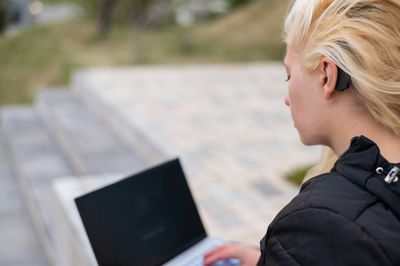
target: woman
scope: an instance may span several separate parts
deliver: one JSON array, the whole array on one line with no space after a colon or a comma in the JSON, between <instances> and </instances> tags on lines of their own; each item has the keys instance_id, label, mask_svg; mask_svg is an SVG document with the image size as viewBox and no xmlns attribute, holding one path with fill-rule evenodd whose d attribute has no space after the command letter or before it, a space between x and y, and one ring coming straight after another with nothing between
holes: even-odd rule
<instances>
[{"instance_id":1,"label":"woman","mask_svg":"<svg viewBox=\"0 0 400 266\"><path fill-rule=\"evenodd\" d=\"M312 178L303 184L299 193L275 218L261 242L260 251L252 247L238 244L228 244L215 249L206 254L204 263L209 264L228 258L239 258L244 265L400 265L400 184L398 180L400 156L400 0L295 0L285 23L285 41L287 45L287 52L284 62L288 76L288 93L285 102L290 108L293 121L304 145L326 145L339 157L330 171Z\"/></svg>"}]
</instances>

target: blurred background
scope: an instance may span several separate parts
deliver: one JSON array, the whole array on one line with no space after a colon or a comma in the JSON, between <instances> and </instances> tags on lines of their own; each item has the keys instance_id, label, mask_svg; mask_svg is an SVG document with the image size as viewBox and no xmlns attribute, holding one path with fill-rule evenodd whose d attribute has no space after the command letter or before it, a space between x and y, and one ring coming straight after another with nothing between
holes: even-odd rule
<instances>
[{"instance_id":1,"label":"blurred background","mask_svg":"<svg viewBox=\"0 0 400 266\"><path fill-rule=\"evenodd\" d=\"M257 245L275 215L297 192L305 172L319 160L320 147L303 147L292 124L289 110L283 102L287 90L286 73L281 62L286 51L282 39L282 24L290 0L0 0L0 265L26 266L41 265L97 265L73 201L77 196L171 158L180 157L201 216L209 235Z\"/></svg>"},{"instance_id":2,"label":"blurred background","mask_svg":"<svg viewBox=\"0 0 400 266\"><path fill-rule=\"evenodd\" d=\"M19 0L1 0L0 11L0 29L2 36L0 40L1 65L0 70L0 104L31 102L36 90L41 86L67 85L72 69L88 66L111 66L116 65L196 63L215 62L240 62L266 60L281 60L285 50L281 40L281 27L288 1L266 0L262 1L240 0L111 0L47 0L41 1Z\"/></svg>"}]
</instances>

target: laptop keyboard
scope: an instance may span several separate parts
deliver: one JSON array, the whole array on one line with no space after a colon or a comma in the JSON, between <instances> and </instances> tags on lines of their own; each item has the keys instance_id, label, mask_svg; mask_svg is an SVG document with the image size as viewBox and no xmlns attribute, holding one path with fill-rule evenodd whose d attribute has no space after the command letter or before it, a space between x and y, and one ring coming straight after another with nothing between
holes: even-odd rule
<instances>
[{"instance_id":1,"label":"laptop keyboard","mask_svg":"<svg viewBox=\"0 0 400 266\"><path fill-rule=\"evenodd\" d=\"M203 256L198 256L194 258L183 265L184 266L202 266L203 264Z\"/></svg>"},{"instance_id":2,"label":"laptop keyboard","mask_svg":"<svg viewBox=\"0 0 400 266\"><path fill-rule=\"evenodd\" d=\"M228 260L222 260L217 262L212 265L214 266L238 266L240 265L240 261L237 259L230 259Z\"/></svg>"}]
</instances>

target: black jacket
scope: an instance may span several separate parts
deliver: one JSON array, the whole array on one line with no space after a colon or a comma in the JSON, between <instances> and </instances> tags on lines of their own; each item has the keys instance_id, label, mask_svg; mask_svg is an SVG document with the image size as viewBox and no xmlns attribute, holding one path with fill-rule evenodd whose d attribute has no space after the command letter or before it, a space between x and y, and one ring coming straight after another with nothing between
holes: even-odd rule
<instances>
[{"instance_id":1,"label":"black jacket","mask_svg":"<svg viewBox=\"0 0 400 266\"><path fill-rule=\"evenodd\" d=\"M400 181L389 184L383 180L394 166L400 167L400 164L392 164L382 157L376 144L363 136L353 138L347 151L340 156L330 173L323 174L315 177L303 184L299 193L277 216L270 225L265 237L260 241L262 255L257 265L304 265L308 266L317 265L400 265Z\"/></svg>"}]
</instances>

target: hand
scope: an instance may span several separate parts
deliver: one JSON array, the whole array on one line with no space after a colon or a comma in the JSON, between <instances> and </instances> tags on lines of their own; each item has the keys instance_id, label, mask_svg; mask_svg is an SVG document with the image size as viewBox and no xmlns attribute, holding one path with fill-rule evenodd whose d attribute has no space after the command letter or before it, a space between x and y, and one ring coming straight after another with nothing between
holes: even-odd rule
<instances>
[{"instance_id":1,"label":"hand","mask_svg":"<svg viewBox=\"0 0 400 266\"><path fill-rule=\"evenodd\" d=\"M206 253L204 257L204 264L207 265L214 263L220 260L235 258L240 260L240 265L245 266L252 266L256 265L259 259L261 252L256 248L252 246L238 243L232 243L228 244L225 244L215 248Z\"/></svg>"}]
</instances>

